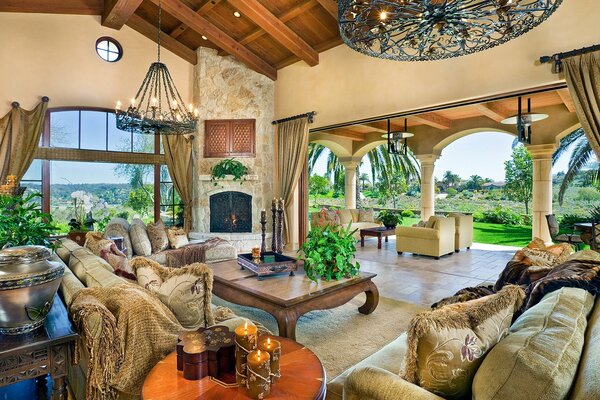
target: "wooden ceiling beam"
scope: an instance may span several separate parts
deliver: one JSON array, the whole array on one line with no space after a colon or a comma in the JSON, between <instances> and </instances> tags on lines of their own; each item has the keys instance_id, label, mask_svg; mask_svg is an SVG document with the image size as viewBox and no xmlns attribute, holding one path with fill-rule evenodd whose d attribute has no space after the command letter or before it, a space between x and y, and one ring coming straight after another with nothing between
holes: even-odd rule
<instances>
[{"instance_id":1,"label":"wooden ceiling beam","mask_svg":"<svg viewBox=\"0 0 600 400\"><path fill-rule=\"evenodd\" d=\"M426 125L442 130L448 130L451 126L451 120L434 113L424 113L426 114L412 115L409 118L422 124Z\"/></svg>"},{"instance_id":2,"label":"wooden ceiling beam","mask_svg":"<svg viewBox=\"0 0 600 400\"><path fill-rule=\"evenodd\" d=\"M490 103L481 103L473 105L473 109L474 108L483 115L497 122L500 122L509 117L510 117L510 113L498 104Z\"/></svg>"},{"instance_id":3,"label":"wooden ceiling beam","mask_svg":"<svg viewBox=\"0 0 600 400\"><path fill-rule=\"evenodd\" d=\"M258 25L277 41L294 54L311 66L316 66L319 62L319 54L295 32L273 14L269 10L256 0L229 0L229 3L248 18Z\"/></svg>"},{"instance_id":4,"label":"wooden ceiling beam","mask_svg":"<svg viewBox=\"0 0 600 400\"><path fill-rule=\"evenodd\" d=\"M259 57L244 46L237 42L230 36L211 23L203 17L199 15L180 0L162 0L162 6L164 10L198 33L207 37L211 42L220 47L247 65L254 70L269 77L275 81L277 77L277 69ZM159 0L151 0L156 3Z\"/></svg>"},{"instance_id":5,"label":"wooden ceiling beam","mask_svg":"<svg viewBox=\"0 0 600 400\"><path fill-rule=\"evenodd\" d=\"M104 11L102 15L101 22L102 25L113 29L120 30L123 26L135 12L142 2L144 0L105 0Z\"/></svg>"},{"instance_id":6,"label":"wooden ceiling beam","mask_svg":"<svg viewBox=\"0 0 600 400\"><path fill-rule=\"evenodd\" d=\"M556 90L561 100L568 110L568 111L572 113L576 111L574 103L569 91L566 87L565 89Z\"/></svg>"},{"instance_id":7,"label":"wooden ceiling beam","mask_svg":"<svg viewBox=\"0 0 600 400\"><path fill-rule=\"evenodd\" d=\"M197 64L197 56L196 52L177 40L165 34L161 36L161 45L165 48L194 65ZM157 30L156 26L148 22L137 14L133 14L129 19L126 24L133 29L155 42L157 41Z\"/></svg>"},{"instance_id":8,"label":"wooden ceiling beam","mask_svg":"<svg viewBox=\"0 0 600 400\"><path fill-rule=\"evenodd\" d=\"M348 129L336 129L334 130L326 132L332 135L349 139L352 141L363 142L365 141L365 137L361 134Z\"/></svg>"},{"instance_id":9,"label":"wooden ceiling beam","mask_svg":"<svg viewBox=\"0 0 600 400\"><path fill-rule=\"evenodd\" d=\"M314 49L320 53L343 43L342 39L337 35L331 39L314 46ZM285 59L281 61L276 64L276 69L280 69L293 64L301 60L293 54L292 56Z\"/></svg>"},{"instance_id":10,"label":"wooden ceiling beam","mask_svg":"<svg viewBox=\"0 0 600 400\"><path fill-rule=\"evenodd\" d=\"M40 13L61 14L102 15L104 7L104 0L50 0L46 1L34 0L2 0L0 3L0 12Z\"/></svg>"},{"instance_id":11,"label":"wooden ceiling beam","mask_svg":"<svg viewBox=\"0 0 600 400\"><path fill-rule=\"evenodd\" d=\"M337 3L333 0L317 0L322 7L337 21L338 17L338 8Z\"/></svg>"},{"instance_id":12,"label":"wooden ceiling beam","mask_svg":"<svg viewBox=\"0 0 600 400\"><path fill-rule=\"evenodd\" d=\"M213 8L221 2L221 0L209 0L204 4L196 10L196 13L201 16L205 15ZM185 24L181 23L168 34L173 38L177 38L183 34L189 27Z\"/></svg>"}]
</instances>

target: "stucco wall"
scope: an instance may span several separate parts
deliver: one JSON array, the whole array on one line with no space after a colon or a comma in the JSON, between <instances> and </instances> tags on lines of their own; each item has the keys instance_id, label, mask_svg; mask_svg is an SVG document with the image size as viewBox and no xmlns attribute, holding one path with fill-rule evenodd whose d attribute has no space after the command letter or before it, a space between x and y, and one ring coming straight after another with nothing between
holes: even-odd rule
<instances>
[{"instance_id":1,"label":"stucco wall","mask_svg":"<svg viewBox=\"0 0 600 400\"><path fill-rule=\"evenodd\" d=\"M44 94L50 98L49 107L72 106L91 106L113 108L119 99L125 104L134 96L151 62L156 61L156 44L127 26L118 31L100 26L100 16L0 13L0 116L9 110L11 101L20 101L22 108L31 109ZM193 66L186 61L163 49L161 53L162 59L168 66L182 97L186 102L191 100ZM116 63L105 62L95 53L95 41L102 36L112 36L124 47L124 57Z\"/></svg>"},{"instance_id":2,"label":"stucco wall","mask_svg":"<svg viewBox=\"0 0 600 400\"><path fill-rule=\"evenodd\" d=\"M314 110L318 112L312 128L391 113L412 110L428 106L529 88L557 82L562 79L557 75L552 74L550 64L540 66L536 61L541 56L594 44L600 40L600 8L597 0L565 0L559 9L546 21L529 33L498 47L476 54L448 60L429 62L400 62L377 59L360 54L343 45L320 54L320 65L310 68L302 61L279 71L276 83L276 117L280 118Z\"/></svg>"}]
</instances>

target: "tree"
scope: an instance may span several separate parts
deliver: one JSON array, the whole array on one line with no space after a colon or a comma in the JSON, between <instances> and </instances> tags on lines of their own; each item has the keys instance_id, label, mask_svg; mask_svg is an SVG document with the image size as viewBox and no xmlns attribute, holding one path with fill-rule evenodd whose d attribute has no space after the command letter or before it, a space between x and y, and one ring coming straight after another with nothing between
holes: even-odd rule
<instances>
[{"instance_id":1,"label":"tree","mask_svg":"<svg viewBox=\"0 0 600 400\"><path fill-rule=\"evenodd\" d=\"M139 187L137 188L133 188L129 193L129 197L127 203L127 205L137 212L144 216L148 216L148 211L152 208L153 204L153 200L149 193L148 188Z\"/></svg>"},{"instance_id":2,"label":"tree","mask_svg":"<svg viewBox=\"0 0 600 400\"><path fill-rule=\"evenodd\" d=\"M529 204L532 198L533 180L533 163L531 155L525 146L520 145L513 148L511 159L505 162L505 180L506 184L504 189L509 199L523 203L525 207L525 213L529 215Z\"/></svg>"},{"instance_id":3,"label":"tree","mask_svg":"<svg viewBox=\"0 0 600 400\"><path fill-rule=\"evenodd\" d=\"M563 204L565 194L568 188L579 174L589 166L590 162L596 158L593 149L582 128L579 128L561 140L560 144L553 156L553 165L556 164L562 155L572 148L574 148L569 160L568 167L560 186L558 196L559 204ZM592 168L594 185L600 184L600 167L597 162Z\"/></svg>"},{"instance_id":4,"label":"tree","mask_svg":"<svg viewBox=\"0 0 600 400\"><path fill-rule=\"evenodd\" d=\"M473 175L469 177L469 179L464 183L464 187L468 190L475 191L481 190L483 186L483 185L486 181L485 179L478 175Z\"/></svg>"},{"instance_id":5,"label":"tree","mask_svg":"<svg viewBox=\"0 0 600 400\"><path fill-rule=\"evenodd\" d=\"M371 182L368 174L366 173L361 173L359 176L359 180L361 183L361 190L364 191L365 189L365 183Z\"/></svg>"},{"instance_id":6,"label":"tree","mask_svg":"<svg viewBox=\"0 0 600 400\"><path fill-rule=\"evenodd\" d=\"M326 195L330 190L330 181L325 177L317 175L312 175L309 179L309 194L315 196L315 206L318 207L318 195Z\"/></svg>"},{"instance_id":7,"label":"tree","mask_svg":"<svg viewBox=\"0 0 600 400\"><path fill-rule=\"evenodd\" d=\"M394 210L397 206L397 200L400 195L407 192L408 188L406 181L402 175L396 175L391 177L389 181L387 180L382 180L377 183L377 186L379 194L379 203L384 206L387 202L391 200Z\"/></svg>"},{"instance_id":8,"label":"tree","mask_svg":"<svg viewBox=\"0 0 600 400\"><path fill-rule=\"evenodd\" d=\"M450 171L446 171L443 176L442 181L447 188L455 188L461 181L460 177L456 174L455 174Z\"/></svg>"}]
</instances>

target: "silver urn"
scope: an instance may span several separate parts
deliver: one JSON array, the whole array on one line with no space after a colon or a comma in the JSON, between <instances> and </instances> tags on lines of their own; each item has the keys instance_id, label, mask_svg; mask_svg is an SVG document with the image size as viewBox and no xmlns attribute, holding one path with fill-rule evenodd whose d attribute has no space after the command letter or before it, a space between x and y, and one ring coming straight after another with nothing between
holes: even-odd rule
<instances>
[{"instance_id":1,"label":"silver urn","mask_svg":"<svg viewBox=\"0 0 600 400\"><path fill-rule=\"evenodd\" d=\"M30 332L42 326L46 317L52 306L53 300L64 275L64 267L61 263L48 261L52 254L50 250L41 246L19 246L0 250L0 334L13 335Z\"/></svg>"}]
</instances>

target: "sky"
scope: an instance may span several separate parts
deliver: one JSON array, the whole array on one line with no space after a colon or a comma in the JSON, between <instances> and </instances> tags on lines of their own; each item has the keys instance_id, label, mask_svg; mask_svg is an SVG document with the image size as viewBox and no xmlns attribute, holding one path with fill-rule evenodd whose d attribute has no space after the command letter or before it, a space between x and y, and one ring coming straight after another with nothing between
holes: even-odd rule
<instances>
[{"instance_id":1,"label":"sky","mask_svg":"<svg viewBox=\"0 0 600 400\"><path fill-rule=\"evenodd\" d=\"M510 158L514 136L503 133L493 132L481 132L460 139L452 143L444 149L440 158L436 161L434 175L440 180L443 176L444 172L449 170L465 179L475 174L498 181L504 180L504 162ZM553 169L554 174L567 170L570 151L563 155ZM317 174L322 175L326 172L326 156L322 155L315 168ZM370 166L366 157L361 167L361 171L370 174Z\"/></svg>"}]
</instances>

